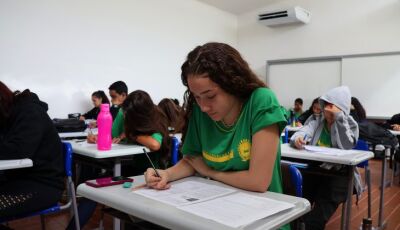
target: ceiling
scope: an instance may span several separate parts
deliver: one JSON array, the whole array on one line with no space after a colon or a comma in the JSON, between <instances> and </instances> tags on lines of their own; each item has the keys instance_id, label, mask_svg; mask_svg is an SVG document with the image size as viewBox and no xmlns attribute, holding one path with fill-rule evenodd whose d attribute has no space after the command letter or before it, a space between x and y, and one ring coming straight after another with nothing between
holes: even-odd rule
<instances>
[{"instance_id":1,"label":"ceiling","mask_svg":"<svg viewBox=\"0 0 400 230\"><path fill-rule=\"evenodd\" d=\"M264 7L275 2L277 2L280 0L197 0L199 1L215 7L220 9L237 15L263 7Z\"/></svg>"}]
</instances>

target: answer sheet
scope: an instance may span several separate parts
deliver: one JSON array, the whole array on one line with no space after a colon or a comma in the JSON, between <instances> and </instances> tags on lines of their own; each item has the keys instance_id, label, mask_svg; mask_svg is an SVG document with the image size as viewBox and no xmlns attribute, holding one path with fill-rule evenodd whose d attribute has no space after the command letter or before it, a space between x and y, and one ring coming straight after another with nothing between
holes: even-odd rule
<instances>
[{"instance_id":1,"label":"answer sheet","mask_svg":"<svg viewBox=\"0 0 400 230\"><path fill-rule=\"evenodd\" d=\"M147 188L140 189L133 191L133 192L155 200L175 206L180 206L185 205L192 204L205 201L229 194L235 192L235 189L225 188L220 186L212 185L205 183L192 181L183 182L174 184L168 189L164 190L158 190Z\"/></svg>"},{"instance_id":2,"label":"answer sheet","mask_svg":"<svg viewBox=\"0 0 400 230\"><path fill-rule=\"evenodd\" d=\"M278 201L241 192L237 192L226 196L200 203L178 207L178 208L199 216L210 219L228 226L235 228L253 223L255 221L294 207L294 205L286 202Z\"/></svg>"},{"instance_id":3,"label":"answer sheet","mask_svg":"<svg viewBox=\"0 0 400 230\"><path fill-rule=\"evenodd\" d=\"M315 152L323 154L337 156L341 156L354 153L354 150L346 150L335 148L331 148L318 146L306 145L303 147L308 151Z\"/></svg>"}]
</instances>

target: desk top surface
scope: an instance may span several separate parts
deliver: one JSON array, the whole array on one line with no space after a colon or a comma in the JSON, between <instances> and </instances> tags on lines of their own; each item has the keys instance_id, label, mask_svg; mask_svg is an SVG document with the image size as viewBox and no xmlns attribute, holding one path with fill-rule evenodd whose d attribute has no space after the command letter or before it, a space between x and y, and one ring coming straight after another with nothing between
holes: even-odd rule
<instances>
[{"instance_id":1,"label":"desk top surface","mask_svg":"<svg viewBox=\"0 0 400 230\"><path fill-rule=\"evenodd\" d=\"M306 160L310 160L323 162L340 164L347 165L356 165L366 160L370 159L374 157L374 153L370 151L354 150L355 149L349 150L349 154L344 155L340 156L328 155L316 152L312 152L304 150L301 150L290 147L290 144L281 144L281 156L284 157L300 159Z\"/></svg>"},{"instance_id":2,"label":"desk top surface","mask_svg":"<svg viewBox=\"0 0 400 230\"><path fill-rule=\"evenodd\" d=\"M27 159L27 158L25 159L5 160L0 160L0 170L15 169L28 167L32 167L33 165L33 163L31 159Z\"/></svg>"},{"instance_id":3,"label":"desk top surface","mask_svg":"<svg viewBox=\"0 0 400 230\"><path fill-rule=\"evenodd\" d=\"M142 148L145 148L147 152L151 151L147 148L143 146L131 144L112 144L111 150L103 151L98 150L96 144L93 144L87 143L85 139L83 142L81 142L74 140L72 141L68 141L71 143L72 147L74 153L82 155L89 157L101 159L102 158L108 158L126 156L144 153Z\"/></svg>"},{"instance_id":4,"label":"desk top surface","mask_svg":"<svg viewBox=\"0 0 400 230\"><path fill-rule=\"evenodd\" d=\"M58 133L60 138L76 138L87 137L90 132L94 134L96 134L98 133L98 129L96 128L91 129L87 128L85 131L79 132L66 132Z\"/></svg>"},{"instance_id":5,"label":"desk top surface","mask_svg":"<svg viewBox=\"0 0 400 230\"><path fill-rule=\"evenodd\" d=\"M400 131L390 130L389 130L391 133L397 136L400 136Z\"/></svg>"},{"instance_id":6,"label":"desk top surface","mask_svg":"<svg viewBox=\"0 0 400 230\"><path fill-rule=\"evenodd\" d=\"M145 197L131 192L131 189L124 189L121 185L99 188L90 187L85 184L80 184L77 189L77 193L85 197L114 208L124 212L171 229L234 229L227 226L205 218L189 213L170 205L154 200ZM256 221L239 229L275 229L301 216L310 210L310 203L305 199L271 192L261 193L247 192L249 193L268 198L288 202L294 204L294 208L290 209L263 219ZM225 187L232 187L216 181L213 181L198 177L190 177L181 180L196 181L210 183ZM144 180L144 176L135 176L133 186L143 184ZM239 189L237 191L244 191Z\"/></svg>"}]
</instances>

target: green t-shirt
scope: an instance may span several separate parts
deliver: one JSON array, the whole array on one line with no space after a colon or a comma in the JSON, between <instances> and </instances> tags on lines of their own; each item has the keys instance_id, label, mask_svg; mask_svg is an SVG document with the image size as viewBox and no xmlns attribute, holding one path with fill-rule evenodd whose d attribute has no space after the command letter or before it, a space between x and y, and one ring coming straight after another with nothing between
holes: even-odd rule
<instances>
[{"instance_id":1,"label":"green t-shirt","mask_svg":"<svg viewBox=\"0 0 400 230\"><path fill-rule=\"evenodd\" d=\"M112 127L112 138L115 138L120 136L124 131L124 118L122 108L118 110L118 112L116 117L113 122Z\"/></svg>"},{"instance_id":2,"label":"green t-shirt","mask_svg":"<svg viewBox=\"0 0 400 230\"><path fill-rule=\"evenodd\" d=\"M286 124L286 120L284 116L284 110L282 110L273 92L267 88L259 88L254 91L248 100L244 103L241 113L238 118L236 124L229 128L225 127L221 122L215 122L206 114L201 111L197 104L194 105L187 132L182 149L182 153L188 155L202 155L207 165L216 170L221 171L233 171L248 170L251 156L251 146L252 136L260 130L272 124L278 124L280 135ZM273 171L273 175L271 183L268 189L270 191L282 193L282 189L280 169L280 143L279 145L277 155Z\"/></svg>"},{"instance_id":3,"label":"green t-shirt","mask_svg":"<svg viewBox=\"0 0 400 230\"><path fill-rule=\"evenodd\" d=\"M324 125L324 126L318 141L316 144L318 146L328 147L332 147L330 132L327 127L326 121Z\"/></svg>"},{"instance_id":4,"label":"green t-shirt","mask_svg":"<svg viewBox=\"0 0 400 230\"><path fill-rule=\"evenodd\" d=\"M147 158L144 154L133 155L133 163L131 166L135 169L133 170L139 174L135 175L143 174L144 171L148 168L152 167L151 164ZM160 164L160 152L158 151L156 152L152 152L148 153L148 154L156 168L160 168L162 164ZM161 145L162 143L163 137L161 133L154 133L150 136L154 139Z\"/></svg>"}]
</instances>

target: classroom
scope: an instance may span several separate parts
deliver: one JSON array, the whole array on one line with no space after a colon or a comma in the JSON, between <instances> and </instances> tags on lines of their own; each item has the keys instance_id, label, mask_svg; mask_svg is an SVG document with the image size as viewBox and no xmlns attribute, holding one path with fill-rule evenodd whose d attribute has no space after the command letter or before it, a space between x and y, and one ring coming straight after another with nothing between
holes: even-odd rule
<instances>
[{"instance_id":1,"label":"classroom","mask_svg":"<svg viewBox=\"0 0 400 230\"><path fill-rule=\"evenodd\" d=\"M169 0L165 1L109 0L0 0L0 229L217 229L400 229L400 99L400 12L400 0L317 0ZM60 210L47 210L55 203L59 204ZM162 199L158 192L171 193Z\"/></svg>"}]
</instances>

